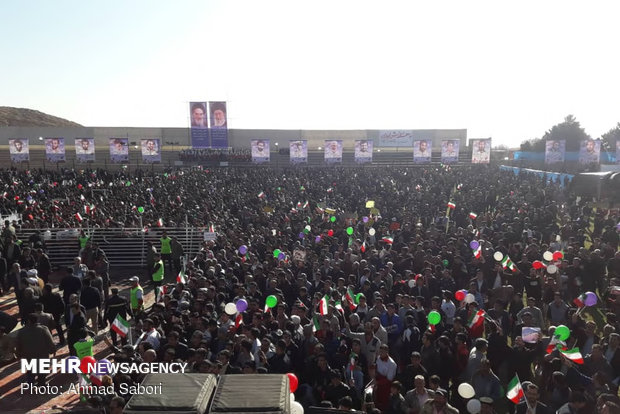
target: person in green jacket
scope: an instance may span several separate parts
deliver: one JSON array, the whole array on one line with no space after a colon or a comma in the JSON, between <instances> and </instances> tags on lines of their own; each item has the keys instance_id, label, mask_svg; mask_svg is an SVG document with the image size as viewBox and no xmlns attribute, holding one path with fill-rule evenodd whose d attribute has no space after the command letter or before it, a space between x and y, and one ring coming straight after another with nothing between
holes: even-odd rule
<instances>
[{"instance_id":1,"label":"person in green jacket","mask_svg":"<svg viewBox=\"0 0 620 414\"><path fill-rule=\"evenodd\" d=\"M160 246L161 255L162 259L170 269L173 269L172 252L172 240L167 234L164 230L160 239L161 247Z\"/></svg>"}]
</instances>

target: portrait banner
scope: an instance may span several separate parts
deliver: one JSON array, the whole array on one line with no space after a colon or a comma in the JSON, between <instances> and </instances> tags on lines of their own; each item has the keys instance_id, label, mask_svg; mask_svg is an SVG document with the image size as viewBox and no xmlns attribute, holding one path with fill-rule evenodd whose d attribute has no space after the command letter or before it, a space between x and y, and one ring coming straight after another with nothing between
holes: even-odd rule
<instances>
[{"instance_id":1,"label":"portrait banner","mask_svg":"<svg viewBox=\"0 0 620 414\"><path fill-rule=\"evenodd\" d=\"M295 140L293 141L289 141L290 161L292 164L305 163L307 162L307 140Z\"/></svg>"},{"instance_id":2,"label":"portrait banner","mask_svg":"<svg viewBox=\"0 0 620 414\"><path fill-rule=\"evenodd\" d=\"M413 159L414 163L430 163L431 159L432 144L432 140L415 140L413 143Z\"/></svg>"},{"instance_id":3,"label":"portrait banner","mask_svg":"<svg viewBox=\"0 0 620 414\"><path fill-rule=\"evenodd\" d=\"M587 139L589 140L582 141L580 145L579 158L579 164L591 164L593 163L598 164L600 159L600 140Z\"/></svg>"},{"instance_id":4,"label":"portrait banner","mask_svg":"<svg viewBox=\"0 0 620 414\"><path fill-rule=\"evenodd\" d=\"M565 140L547 140L545 143L545 164L551 164L564 162L565 158Z\"/></svg>"},{"instance_id":5,"label":"portrait banner","mask_svg":"<svg viewBox=\"0 0 620 414\"><path fill-rule=\"evenodd\" d=\"M156 163L161 162L161 154L160 139L141 139L141 148L142 158L143 162L148 163Z\"/></svg>"},{"instance_id":6,"label":"portrait banner","mask_svg":"<svg viewBox=\"0 0 620 414\"><path fill-rule=\"evenodd\" d=\"M127 138L109 138L109 146L110 158L111 162L115 163L128 162L129 160L129 143Z\"/></svg>"},{"instance_id":7,"label":"portrait banner","mask_svg":"<svg viewBox=\"0 0 620 414\"><path fill-rule=\"evenodd\" d=\"M76 159L80 162L93 162L95 159L95 147L94 138L75 138Z\"/></svg>"},{"instance_id":8,"label":"portrait banner","mask_svg":"<svg viewBox=\"0 0 620 414\"><path fill-rule=\"evenodd\" d=\"M207 117L207 106L206 102L190 102L189 111L190 109L190 131L192 148L210 148L210 138Z\"/></svg>"},{"instance_id":9,"label":"portrait banner","mask_svg":"<svg viewBox=\"0 0 620 414\"><path fill-rule=\"evenodd\" d=\"M373 147L374 143L370 140L356 140L355 143L354 154L354 158L356 163L372 163Z\"/></svg>"},{"instance_id":10,"label":"portrait banner","mask_svg":"<svg viewBox=\"0 0 620 414\"><path fill-rule=\"evenodd\" d=\"M491 138L487 139L477 139L471 140L472 146L472 163L477 164L487 164L490 162L491 142Z\"/></svg>"},{"instance_id":11,"label":"portrait banner","mask_svg":"<svg viewBox=\"0 0 620 414\"><path fill-rule=\"evenodd\" d=\"M325 140L324 158L326 163L342 163L342 151L343 145L342 147L343 141L341 140Z\"/></svg>"},{"instance_id":12,"label":"portrait banner","mask_svg":"<svg viewBox=\"0 0 620 414\"><path fill-rule=\"evenodd\" d=\"M459 158L460 140L443 140L441 148L441 163L448 164L457 163Z\"/></svg>"},{"instance_id":13,"label":"portrait banner","mask_svg":"<svg viewBox=\"0 0 620 414\"><path fill-rule=\"evenodd\" d=\"M210 121L210 130L211 148L228 148L228 138L227 115L227 106L226 102L218 101L217 102L209 101Z\"/></svg>"},{"instance_id":14,"label":"portrait banner","mask_svg":"<svg viewBox=\"0 0 620 414\"><path fill-rule=\"evenodd\" d=\"M66 161L65 145L64 138L45 138L46 160L53 163L64 162Z\"/></svg>"},{"instance_id":15,"label":"portrait banner","mask_svg":"<svg viewBox=\"0 0 620 414\"><path fill-rule=\"evenodd\" d=\"M9 139L9 149L11 161L15 163L28 162L29 160L29 139Z\"/></svg>"},{"instance_id":16,"label":"portrait banner","mask_svg":"<svg viewBox=\"0 0 620 414\"><path fill-rule=\"evenodd\" d=\"M616 163L619 164L620 164L620 139L616 141Z\"/></svg>"},{"instance_id":17,"label":"portrait banner","mask_svg":"<svg viewBox=\"0 0 620 414\"><path fill-rule=\"evenodd\" d=\"M252 162L257 163L264 163L270 161L270 140L266 139L255 139L251 141L251 148Z\"/></svg>"},{"instance_id":18,"label":"portrait banner","mask_svg":"<svg viewBox=\"0 0 620 414\"><path fill-rule=\"evenodd\" d=\"M414 138L413 131L409 130L383 130L379 132L379 140L378 147L398 147L402 146L410 147L413 143Z\"/></svg>"}]
</instances>

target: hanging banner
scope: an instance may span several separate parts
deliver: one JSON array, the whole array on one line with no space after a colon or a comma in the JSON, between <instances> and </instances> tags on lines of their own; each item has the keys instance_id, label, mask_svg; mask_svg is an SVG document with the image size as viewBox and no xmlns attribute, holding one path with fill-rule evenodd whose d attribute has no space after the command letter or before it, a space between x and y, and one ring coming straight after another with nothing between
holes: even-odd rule
<instances>
[{"instance_id":1,"label":"hanging banner","mask_svg":"<svg viewBox=\"0 0 620 414\"><path fill-rule=\"evenodd\" d=\"M29 160L29 139L9 139L9 149L11 161L15 163L28 162Z\"/></svg>"},{"instance_id":2,"label":"hanging banner","mask_svg":"<svg viewBox=\"0 0 620 414\"><path fill-rule=\"evenodd\" d=\"M270 161L270 140L260 139L251 140L251 148L252 162L257 163L264 163Z\"/></svg>"},{"instance_id":3,"label":"hanging banner","mask_svg":"<svg viewBox=\"0 0 620 414\"><path fill-rule=\"evenodd\" d=\"M471 140L472 146L472 163L477 164L487 164L490 162L491 140L490 138L488 139L475 139Z\"/></svg>"},{"instance_id":4,"label":"hanging banner","mask_svg":"<svg viewBox=\"0 0 620 414\"><path fill-rule=\"evenodd\" d=\"M431 159L432 144L432 140L417 140L413 142L413 159L414 163L430 163Z\"/></svg>"},{"instance_id":5,"label":"hanging banner","mask_svg":"<svg viewBox=\"0 0 620 414\"><path fill-rule=\"evenodd\" d=\"M141 148L142 158L143 162L148 163L156 163L161 162L161 156L160 139L141 139Z\"/></svg>"},{"instance_id":6,"label":"hanging banner","mask_svg":"<svg viewBox=\"0 0 620 414\"><path fill-rule=\"evenodd\" d=\"M545 163L548 164L560 163L564 162L565 158L565 140L547 140L545 144Z\"/></svg>"},{"instance_id":7,"label":"hanging banner","mask_svg":"<svg viewBox=\"0 0 620 414\"><path fill-rule=\"evenodd\" d=\"M325 140L324 158L326 163L342 163L342 146L343 140Z\"/></svg>"},{"instance_id":8,"label":"hanging banner","mask_svg":"<svg viewBox=\"0 0 620 414\"><path fill-rule=\"evenodd\" d=\"M371 163L372 161L373 147L374 143L370 140L355 140L355 147L354 156L355 162L360 163Z\"/></svg>"},{"instance_id":9,"label":"hanging banner","mask_svg":"<svg viewBox=\"0 0 620 414\"><path fill-rule=\"evenodd\" d=\"M441 162L445 164L458 163L460 141L458 140L442 140Z\"/></svg>"},{"instance_id":10,"label":"hanging banner","mask_svg":"<svg viewBox=\"0 0 620 414\"><path fill-rule=\"evenodd\" d=\"M227 116L227 109L226 102L218 101L217 102L209 101L210 121L210 131L211 147L216 148L228 148L228 139Z\"/></svg>"},{"instance_id":11,"label":"hanging banner","mask_svg":"<svg viewBox=\"0 0 620 414\"><path fill-rule=\"evenodd\" d=\"M95 144L93 138L75 138L76 159L80 162L93 162L95 159Z\"/></svg>"},{"instance_id":12,"label":"hanging banner","mask_svg":"<svg viewBox=\"0 0 620 414\"><path fill-rule=\"evenodd\" d=\"M414 136L413 135L413 131L409 130L383 130L379 132L379 138L378 147L398 147L403 146L410 147L413 143Z\"/></svg>"},{"instance_id":13,"label":"hanging banner","mask_svg":"<svg viewBox=\"0 0 620 414\"><path fill-rule=\"evenodd\" d=\"M616 163L619 164L620 164L620 139L616 141Z\"/></svg>"},{"instance_id":14,"label":"hanging banner","mask_svg":"<svg viewBox=\"0 0 620 414\"><path fill-rule=\"evenodd\" d=\"M303 163L307 163L307 140L296 140L289 142L290 157L290 161L292 164Z\"/></svg>"},{"instance_id":15,"label":"hanging banner","mask_svg":"<svg viewBox=\"0 0 620 414\"><path fill-rule=\"evenodd\" d=\"M127 138L109 138L109 145L110 159L112 163L129 162L129 143Z\"/></svg>"},{"instance_id":16,"label":"hanging banner","mask_svg":"<svg viewBox=\"0 0 620 414\"><path fill-rule=\"evenodd\" d=\"M210 148L210 140L207 119L207 106L206 102L190 102L190 106L191 134L191 142L192 148Z\"/></svg>"},{"instance_id":17,"label":"hanging banner","mask_svg":"<svg viewBox=\"0 0 620 414\"><path fill-rule=\"evenodd\" d=\"M64 138L45 138L46 160L53 163L63 162L66 161L65 147Z\"/></svg>"},{"instance_id":18,"label":"hanging banner","mask_svg":"<svg viewBox=\"0 0 620 414\"><path fill-rule=\"evenodd\" d=\"M600 159L600 140L589 139L581 142L579 154L579 164L591 164L593 163L598 164Z\"/></svg>"}]
</instances>

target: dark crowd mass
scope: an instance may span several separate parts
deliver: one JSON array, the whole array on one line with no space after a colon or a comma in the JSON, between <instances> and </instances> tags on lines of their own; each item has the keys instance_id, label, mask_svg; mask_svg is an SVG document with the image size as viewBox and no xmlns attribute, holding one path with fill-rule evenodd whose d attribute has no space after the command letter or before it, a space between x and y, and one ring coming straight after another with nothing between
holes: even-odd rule
<instances>
[{"instance_id":1,"label":"dark crowd mass","mask_svg":"<svg viewBox=\"0 0 620 414\"><path fill-rule=\"evenodd\" d=\"M108 344L114 361L186 361L191 372L221 374L275 373L294 374L298 381L293 398L306 409L313 406L373 413L442 414L463 413L619 413L620 327L617 315L620 290L619 213L577 197L565 188L536 176L502 171L493 166L435 167L415 168L198 169L145 172L4 170L0 174L4 187L0 210L4 216L16 211L20 219L3 227L0 266L3 295L16 294L20 318L3 313L0 330L3 359L47 357L60 345L74 344L87 336ZM146 249L146 270L129 279L127 292L112 287L119 271L107 259L104 247L93 246L83 232L75 263L56 287L47 281L55 257L49 257L40 236L18 241L19 229L87 228L149 228L159 239ZM104 375L101 381L113 385L116 392L88 400L105 412L120 412L131 395L123 394L121 384L139 384L143 374ZM164 228L186 225L213 229L218 236L187 257L180 243L166 234ZM131 323L131 334L123 336L110 328L119 314ZM513 402L514 379L518 378L520 393ZM44 383L45 377L28 379Z\"/></svg>"}]
</instances>

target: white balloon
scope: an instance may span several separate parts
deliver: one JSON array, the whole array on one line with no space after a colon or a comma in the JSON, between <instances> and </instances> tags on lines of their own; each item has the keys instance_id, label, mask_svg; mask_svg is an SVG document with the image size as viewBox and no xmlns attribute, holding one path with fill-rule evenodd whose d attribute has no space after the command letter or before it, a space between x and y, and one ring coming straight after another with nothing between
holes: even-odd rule
<instances>
[{"instance_id":1,"label":"white balloon","mask_svg":"<svg viewBox=\"0 0 620 414\"><path fill-rule=\"evenodd\" d=\"M410 288L416 287L415 286L416 283L414 279L410 279L407 283Z\"/></svg>"},{"instance_id":2,"label":"white balloon","mask_svg":"<svg viewBox=\"0 0 620 414\"><path fill-rule=\"evenodd\" d=\"M473 399L467 402L467 409L470 414L477 414L480 412L481 408L481 404L479 400L477 399Z\"/></svg>"},{"instance_id":3,"label":"white balloon","mask_svg":"<svg viewBox=\"0 0 620 414\"><path fill-rule=\"evenodd\" d=\"M311 231L311 226L310 225L306 225L305 228L307 231Z\"/></svg>"},{"instance_id":4,"label":"white balloon","mask_svg":"<svg viewBox=\"0 0 620 414\"><path fill-rule=\"evenodd\" d=\"M292 405L295 401L295 394L291 392L290 395L290 402Z\"/></svg>"},{"instance_id":5,"label":"white balloon","mask_svg":"<svg viewBox=\"0 0 620 414\"><path fill-rule=\"evenodd\" d=\"M232 303L227 303L224 310L226 314L231 315L231 316L236 314L237 313L237 309L235 304L231 302Z\"/></svg>"},{"instance_id":6,"label":"white balloon","mask_svg":"<svg viewBox=\"0 0 620 414\"><path fill-rule=\"evenodd\" d=\"M475 393L473 386L468 383L461 383L458 387L458 393L462 398L467 399L474 397Z\"/></svg>"},{"instance_id":7,"label":"white balloon","mask_svg":"<svg viewBox=\"0 0 620 414\"><path fill-rule=\"evenodd\" d=\"M558 270L557 266L553 264L550 264L547 268L547 273L551 274L555 274Z\"/></svg>"},{"instance_id":8,"label":"white balloon","mask_svg":"<svg viewBox=\"0 0 620 414\"><path fill-rule=\"evenodd\" d=\"M464 301L469 304L475 301L475 297L472 293L468 293L465 297Z\"/></svg>"},{"instance_id":9,"label":"white balloon","mask_svg":"<svg viewBox=\"0 0 620 414\"><path fill-rule=\"evenodd\" d=\"M500 251L496 251L493 256L495 260L499 262L503 260L504 256Z\"/></svg>"},{"instance_id":10,"label":"white balloon","mask_svg":"<svg viewBox=\"0 0 620 414\"><path fill-rule=\"evenodd\" d=\"M374 228L370 227L372 228L369 228L368 232L370 236L374 236L376 232Z\"/></svg>"},{"instance_id":11,"label":"white balloon","mask_svg":"<svg viewBox=\"0 0 620 414\"><path fill-rule=\"evenodd\" d=\"M292 414L304 414L304 409L302 405L299 402L295 401L291 403L291 407L290 412Z\"/></svg>"},{"instance_id":12,"label":"white balloon","mask_svg":"<svg viewBox=\"0 0 620 414\"><path fill-rule=\"evenodd\" d=\"M548 262L553 260L553 253L549 251L545 251L543 255L543 259Z\"/></svg>"}]
</instances>

